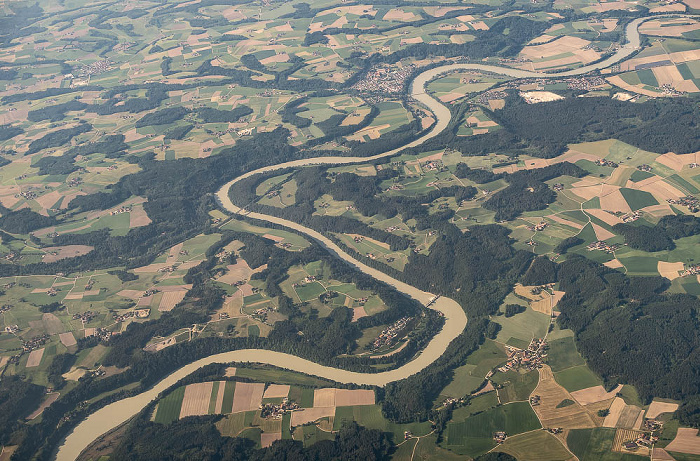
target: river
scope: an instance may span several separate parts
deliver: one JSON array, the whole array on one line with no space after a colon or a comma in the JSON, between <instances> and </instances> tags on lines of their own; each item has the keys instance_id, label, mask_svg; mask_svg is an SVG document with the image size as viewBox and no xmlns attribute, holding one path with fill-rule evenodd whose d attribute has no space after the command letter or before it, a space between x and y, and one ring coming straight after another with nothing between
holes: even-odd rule
<instances>
[{"instance_id":1,"label":"river","mask_svg":"<svg viewBox=\"0 0 700 461\"><path fill-rule=\"evenodd\" d=\"M467 318L461 307L452 299L441 297L429 307L445 315L445 325L422 352L410 362L396 369L379 373L360 373L324 366L290 354L265 350L250 349L225 352L206 357L184 366L166 377L149 390L135 396L112 403L90 415L73 429L59 447L56 456L57 461L73 461L96 438L120 425L135 415L163 391L199 368L212 363L247 362L267 364L340 382L381 386L410 376L420 371L435 361L444 353L450 342L460 334L466 326ZM287 162L251 171L228 182L216 193L219 204L228 211L235 214L243 211L229 199L228 192L233 184L253 175L287 168L323 164L327 165L362 163L394 155L403 149L416 146L437 135L448 126L450 119L450 109L425 92L425 85L441 73L458 70L479 70L519 78L554 78L584 74L591 71L608 67L630 56L640 45L638 25L649 18L637 18L626 27L627 42L610 57L600 62L569 71L555 74L549 74L490 65L466 63L446 65L427 70L415 77L411 87L411 96L433 112L436 122L432 129L419 138L401 147L370 157L320 157ZM316 241L337 257L365 273L426 305L434 298L433 294L425 292L398 280L353 258L321 233L288 220L258 213L246 213L248 217L284 226L302 233Z\"/></svg>"}]
</instances>

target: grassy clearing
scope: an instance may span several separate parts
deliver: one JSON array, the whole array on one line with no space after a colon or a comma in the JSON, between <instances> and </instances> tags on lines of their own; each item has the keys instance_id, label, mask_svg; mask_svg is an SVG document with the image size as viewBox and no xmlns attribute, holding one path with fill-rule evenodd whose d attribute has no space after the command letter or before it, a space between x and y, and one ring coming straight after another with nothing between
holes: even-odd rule
<instances>
[{"instance_id":1,"label":"grassy clearing","mask_svg":"<svg viewBox=\"0 0 700 461\"><path fill-rule=\"evenodd\" d=\"M602 380L591 371L586 365L569 368L554 374L556 381L569 392L573 392L579 390L603 384Z\"/></svg>"},{"instance_id":2,"label":"grassy clearing","mask_svg":"<svg viewBox=\"0 0 700 461\"><path fill-rule=\"evenodd\" d=\"M616 430L613 428L592 428L590 429L575 429L570 431L567 438L567 444L570 450L578 457L580 461L639 461L649 458L630 454L615 452L611 452Z\"/></svg>"},{"instance_id":3,"label":"grassy clearing","mask_svg":"<svg viewBox=\"0 0 700 461\"><path fill-rule=\"evenodd\" d=\"M584 365L585 363L584 359L581 357L576 348L573 337L566 337L566 338L555 340L549 342L548 359L548 363L553 372L558 372L570 367Z\"/></svg>"}]
</instances>

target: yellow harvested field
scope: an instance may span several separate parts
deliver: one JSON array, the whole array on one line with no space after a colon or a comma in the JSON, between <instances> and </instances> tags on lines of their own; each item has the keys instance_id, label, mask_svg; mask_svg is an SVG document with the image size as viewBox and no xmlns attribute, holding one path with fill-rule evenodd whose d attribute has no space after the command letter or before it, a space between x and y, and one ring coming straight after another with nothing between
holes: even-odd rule
<instances>
[{"instance_id":1,"label":"yellow harvested field","mask_svg":"<svg viewBox=\"0 0 700 461\"><path fill-rule=\"evenodd\" d=\"M489 30L488 26L485 22L481 21L473 21L468 23L476 30Z\"/></svg>"},{"instance_id":2,"label":"yellow harvested field","mask_svg":"<svg viewBox=\"0 0 700 461\"><path fill-rule=\"evenodd\" d=\"M271 446L275 441L280 440L281 440L281 432L277 432L271 433L265 432L260 435L261 439L261 447L264 448Z\"/></svg>"},{"instance_id":3,"label":"yellow harvested field","mask_svg":"<svg viewBox=\"0 0 700 461\"><path fill-rule=\"evenodd\" d=\"M185 298L187 291L185 290L176 291L164 292L161 298L159 305L158 310L162 312L166 312L170 311L179 303Z\"/></svg>"},{"instance_id":4,"label":"yellow harvested field","mask_svg":"<svg viewBox=\"0 0 700 461\"><path fill-rule=\"evenodd\" d=\"M599 219L609 225L614 225L622 222L622 220L616 216L601 209L586 209L585 212Z\"/></svg>"},{"instance_id":5,"label":"yellow harvested field","mask_svg":"<svg viewBox=\"0 0 700 461\"><path fill-rule=\"evenodd\" d=\"M625 409L626 405L622 398L616 397L613 401L609 409L609 412L604 421L603 424L604 427L616 427L617 422L623 410Z\"/></svg>"},{"instance_id":6,"label":"yellow harvested field","mask_svg":"<svg viewBox=\"0 0 700 461\"><path fill-rule=\"evenodd\" d=\"M489 106L492 110L497 110L501 109L505 107L505 100L503 99L493 99L495 100L488 100Z\"/></svg>"},{"instance_id":7,"label":"yellow harvested field","mask_svg":"<svg viewBox=\"0 0 700 461\"><path fill-rule=\"evenodd\" d=\"M279 53L263 59L259 61L264 65L267 65L271 63L275 63L286 62L289 60L289 55L286 53Z\"/></svg>"},{"instance_id":8,"label":"yellow harvested field","mask_svg":"<svg viewBox=\"0 0 700 461\"><path fill-rule=\"evenodd\" d=\"M698 433L698 429L688 428L679 428L676 436L670 444L666 446L666 451L675 451L683 453L700 455L700 437Z\"/></svg>"},{"instance_id":9,"label":"yellow harvested field","mask_svg":"<svg viewBox=\"0 0 700 461\"><path fill-rule=\"evenodd\" d=\"M557 383L549 366L545 365L539 369L540 378L539 382L532 394L540 396L540 404L533 407L534 410L544 427L560 427L566 429L596 427L595 423L589 414L580 404L576 403L559 408L556 406L566 399L573 400L572 395Z\"/></svg>"},{"instance_id":10,"label":"yellow harvested field","mask_svg":"<svg viewBox=\"0 0 700 461\"><path fill-rule=\"evenodd\" d=\"M6 365L9 360L9 356L0 356L0 369L1 369Z\"/></svg>"},{"instance_id":11,"label":"yellow harvested field","mask_svg":"<svg viewBox=\"0 0 700 461\"><path fill-rule=\"evenodd\" d=\"M389 21L393 20L402 21L411 21L415 18L415 14L412 12L407 12L402 10L398 8L395 8L390 10L386 13L382 19Z\"/></svg>"},{"instance_id":12,"label":"yellow harvested field","mask_svg":"<svg viewBox=\"0 0 700 461\"><path fill-rule=\"evenodd\" d=\"M601 194L601 184L595 185L582 186L578 187L574 184L571 189L571 192L585 201L590 200L595 197L599 197Z\"/></svg>"},{"instance_id":13,"label":"yellow harvested field","mask_svg":"<svg viewBox=\"0 0 700 461\"><path fill-rule=\"evenodd\" d=\"M675 457L674 459L665 449L661 448L654 448L652 454L652 459L655 461L675 461Z\"/></svg>"},{"instance_id":14,"label":"yellow harvested field","mask_svg":"<svg viewBox=\"0 0 700 461\"><path fill-rule=\"evenodd\" d=\"M700 0L683 0L683 3L687 5L689 7L695 9L700 9Z\"/></svg>"},{"instance_id":15,"label":"yellow harvested field","mask_svg":"<svg viewBox=\"0 0 700 461\"><path fill-rule=\"evenodd\" d=\"M117 293L118 297L119 296L131 299L136 299L140 298L143 293L143 291L139 290L122 290Z\"/></svg>"},{"instance_id":16,"label":"yellow harvested field","mask_svg":"<svg viewBox=\"0 0 700 461\"><path fill-rule=\"evenodd\" d=\"M375 405L375 395L373 390L369 389L359 389L355 390L345 389L337 389L335 399L335 405L338 406Z\"/></svg>"},{"instance_id":17,"label":"yellow harvested field","mask_svg":"<svg viewBox=\"0 0 700 461\"><path fill-rule=\"evenodd\" d=\"M615 269L624 267L624 265L617 259L613 259L603 264L605 266L612 269Z\"/></svg>"},{"instance_id":18,"label":"yellow harvested field","mask_svg":"<svg viewBox=\"0 0 700 461\"><path fill-rule=\"evenodd\" d=\"M233 413L237 412L257 410L262 401L265 385L264 383L246 383L238 382L235 387L232 411Z\"/></svg>"},{"instance_id":19,"label":"yellow harvested field","mask_svg":"<svg viewBox=\"0 0 700 461\"><path fill-rule=\"evenodd\" d=\"M658 156L655 160L655 162L661 164L670 168L676 171L681 171L683 167L692 163L696 163L696 153L680 155L671 152Z\"/></svg>"},{"instance_id":20,"label":"yellow harvested field","mask_svg":"<svg viewBox=\"0 0 700 461\"><path fill-rule=\"evenodd\" d=\"M72 332L64 332L66 333L61 333L59 334L59 338L62 344L67 347L74 346L78 343L77 342Z\"/></svg>"},{"instance_id":21,"label":"yellow harvested field","mask_svg":"<svg viewBox=\"0 0 700 461\"><path fill-rule=\"evenodd\" d=\"M423 10L428 14L434 17L442 17L446 14L453 11L462 10L462 7L442 7L436 6L438 7L424 7Z\"/></svg>"},{"instance_id":22,"label":"yellow harvested field","mask_svg":"<svg viewBox=\"0 0 700 461\"><path fill-rule=\"evenodd\" d=\"M660 202L664 202L668 199L677 199L686 195L675 187L656 177L656 181L638 187L639 190L645 191L650 193ZM654 177L649 179L655 179Z\"/></svg>"},{"instance_id":23,"label":"yellow harvested field","mask_svg":"<svg viewBox=\"0 0 700 461\"><path fill-rule=\"evenodd\" d=\"M46 252L42 257L42 262L48 263L67 258L71 258L87 254L94 250L94 247L86 245L65 245L67 246L46 247L41 250Z\"/></svg>"},{"instance_id":24,"label":"yellow harvested field","mask_svg":"<svg viewBox=\"0 0 700 461\"><path fill-rule=\"evenodd\" d=\"M650 405L646 412L645 417L651 419L655 419L660 415L664 413L671 413L675 412L678 408L680 404L665 402L658 401L654 400Z\"/></svg>"},{"instance_id":25,"label":"yellow harvested field","mask_svg":"<svg viewBox=\"0 0 700 461\"><path fill-rule=\"evenodd\" d=\"M260 272L268 267L265 265L259 267L254 270L247 264L243 258L237 258L236 264L227 266L227 272L216 280L221 282L232 285L238 281L249 280L251 275L254 273Z\"/></svg>"},{"instance_id":26,"label":"yellow harvested field","mask_svg":"<svg viewBox=\"0 0 700 461\"><path fill-rule=\"evenodd\" d=\"M209 404L213 387L213 381L200 383L190 384L185 388L184 396L180 412L180 418L191 416L206 415L208 412Z\"/></svg>"},{"instance_id":27,"label":"yellow harvested field","mask_svg":"<svg viewBox=\"0 0 700 461\"><path fill-rule=\"evenodd\" d=\"M333 417L335 414L335 406L329 407L320 407L306 408L300 411L296 411L292 412L291 425L295 427L316 421L321 418L328 417Z\"/></svg>"},{"instance_id":28,"label":"yellow harvested field","mask_svg":"<svg viewBox=\"0 0 700 461\"><path fill-rule=\"evenodd\" d=\"M551 215L546 217L560 224L580 230L584 226L580 224L566 219L556 215Z\"/></svg>"},{"instance_id":29,"label":"yellow harvested field","mask_svg":"<svg viewBox=\"0 0 700 461\"><path fill-rule=\"evenodd\" d=\"M290 387L291 386L287 385L270 384L267 388L264 393L263 398L267 399L268 398L283 398L289 395Z\"/></svg>"},{"instance_id":30,"label":"yellow harvested field","mask_svg":"<svg viewBox=\"0 0 700 461\"><path fill-rule=\"evenodd\" d=\"M669 204L665 203L660 203L662 204L654 205L642 208L641 211L645 212L655 217L659 218L664 216L671 215L675 214L671 208Z\"/></svg>"},{"instance_id":31,"label":"yellow harvested field","mask_svg":"<svg viewBox=\"0 0 700 461\"><path fill-rule=\"evenodd\" d=\"M642 23L639 28L639 31L647 35L672 36L680 36L684 33L700 29L700 23L690 18L662 18L664 19L652 20Z\"/></svg>"},{"instance_id":32,"label":"yellow harvested field","mask_svg":"<svg viewBox=\"0 0 700 461\"><path fill-rule=\"evenodd\" d=\"M606 194L606 193L601 194L600 199L600 205L601 209L614 212L619 211L625 213L630 213L632 210L619 190L618 188ZM604 188L614 186L605 185Z\"/></svg>"},{"instance_id":33,"label":"yellow harvested field","mask_svg":"<svg viewBox=\"0 0 700 461\"><path fill-rule=\"evenodd\" d=\"M667 4L658 6L653 8L648 11L651 13L657 13L680 12L685 12L687 7L681 3L673 3L671 4Z\"/></svg>"},{"instance_id":34,"label":"yellow harvested field","mask_svg":"<svg viewBox=\"0 0 700 461\"><path fill-rule=\"evenodd\" d=\"M40 364L45 350L44 348L40 348L32 351L30 353L26 364L26 368L36 367Z\"/></svg>"},{"instance_id":35,"label":"yellow harvested field","mask_svg":"<svg viewBox=\"0 0 700 461\"><path fill-rule=\"evenodd\" d=\"M596 60L600 57L600 53L588 48L590 41L576 37L564 35L553 41L539 45L529 45L524 47L520 54L525 58L534 61L540 61L534 63L535 68L548 67L577 62L586 63ZM568 53L573 55L565 58L547 59L557 56L563 55Z\"/></svg>"},{"instance_id":36,"label":"yellow harvested field","mask_svg":"<svg viewBox=\"0 0 700 461\"><path fill-rule=\"evenodd\" d=\"M321 389L314 389L314 400L313 407L335 407L335 397L337 389L333 388L323 388Z\"/></svg>"},{"instance_id":37,"label":"yellow harvested field","mask_svg":"<svg viewBox=\"0 0 700 461\"><path fill-rule=\"evenodd\" d=\"M597 239L602 241L615 237L615 234L611 232L597 224L593 223L591 223L591 224L596 235Z\"/></svg>"},{"instance_id":38,"label":"yellow harvested field","mask_svg":"<svg viewBox=\"0 0 700 461\"><path fill-rule=\"evenodd\" d=\"M657 270L661 276L666 278L670 280L673 280L680 277L679 272L684 271L684 263L680 262L670 262L658 261ZM653 401L652 405L655 403Z\"/></svg>"},{"instance_id":39,"label":"yellow harvested field","mask_svg":"<svg viewBox=\"0 0 700 461\"><path fill-rule=\"evenodd\" d=\"M353 315L352 322L354 322L363 317L367 316L366 310L365 312L364 306L359 306L352 308L353 310Z\"/></svg>"},{"instance_id":40,"label":"yellow harvested field","mask_svg":"<svg viewBox=\"0 0 700 461\"><path fill-rule=\"evenodd\" d=\"M219 384L217 392L215 407L214 414L222 414L223 398L224 400L225 391L225 387L226 381L219 381Z\"/></svg>"},{"instance_id":41,"label":"yellow harvested field","mask_svg":"<svg viewBox=\"0 0 700 461\"><path fill-rule=\"evenodd\" d=\"M237 367L227 367L224 374L225 377L232 377L236 376Z\"/></svg>"},{"instance_id":42,"label":"yellow harvested field","mask_svg":"<svg viewBox=\"0 0 700 461\"><path fill-rule=\"evenodd\" d=\"M134 207L134 209L129 213L130 221L130 228L133 228L145 226L152 222L145 211L142 206Z\"/></svg>"},{"instance_id":43,"label":"yellow harvested field","mask_svg":"<svg viewBox=\"0 0 700 461\"><path fill-rule=\"evenodd\" d=\"M574 399L582 405L587 405L614 398L618 392L622 389L622 385L618 385L616 388L609 392L607 392L603 386L600 385L572 392L571 393Z\"/></svg>"}]
</instances>

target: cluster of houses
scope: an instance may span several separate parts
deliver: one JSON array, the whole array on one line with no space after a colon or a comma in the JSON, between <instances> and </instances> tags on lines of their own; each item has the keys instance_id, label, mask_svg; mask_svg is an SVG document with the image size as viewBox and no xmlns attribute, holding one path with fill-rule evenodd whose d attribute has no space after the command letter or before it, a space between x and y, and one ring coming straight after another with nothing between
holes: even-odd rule
<instances>
[{"instance_id":1,"label":"cluster of houses","mask_svg":"<svg viewBox=\"0 0 700 461\"><path fill-rule=\"evenodd\" d=\"M382 330L378 337L371 343L371 350L375 351L383 347L390 347L394 345L399 336L406 330L410 321L414 318L410 317L403 317L388 327Z\"/></svg>"},{"instance_id":2,"label":"cluster of houses","mask_svg":"<svg viewBox=\"0 0 700 461\"><path fill-rule=\"evenodd\" d=\"M624 223L628 223L633 222L640 218L641 216L641 211L638 210L633 212L625 214L620 217Z\"/></svg>"},{"instance_id":3,"label":"cluster of houses","mask_svg":"<svg viewBox=\"0 0 700 461\"><path fill-rule=\"evenodd\" d=\"M528 226L527 229L531 231L543 231L548 225L548 223L544 221L542 221L532 226Z\"/></svg>"},{"instance_id":4,"label":"cluster of houses","mask_svg":"<svg viewBox=\"0 0 700 461\"><path fill-rule=\"evenodd\" d=\"M71 178L67 181L68 188L69 187L70 188L74 187L78 187L81 183L82 185L82 178L78 176L75 177Z\"/></svg>"},{"instance_id":5,"label":"cluster of houses","mask_svg":"<svg viewBox=\"0 0 700 461\"><path fill-rule=\"evenodd\" d=\"M14 334L20 331L20 329L18 325L17 324L13 324L11 325L6 325L4 331L7 333Z\"/></svg>"},{"instance_id":6,"label":"cluster of houses","mask_svg":"<svg viewBox=\"0 0 700 461\"><path fill-rule=\"evenodd\" d=\"M588 251L598 250L603 251L609 254L613 254L617 249L619 249L623 244L615 243L610 244L599 240L588 245L587 247Z\"/></svg>"},{"instance_id":7,"label":"cluster of houses","mask_svg":"<svg viewBox=\"0 0 700 461\"><path fill-rule=\"evenodd\" d=\"M176 270L176 266L174 265L169 265L171 266L166 266L159 269L158 270L159 273L171 273L175 271ZM147 296L149 295L144 295Z\"/></svg>"},{"instance_id":8,"label":"cluster of houses","mask_svg":"<svg viewBox=\"0 0 700 461\"><path fill-rule=\"evenodd\" d=\"M111 70L112 66L111 61L107 59L103 59L84 66L79 70L79 76L83 77L100 74ZM68 74L64 77L68 79L72 79L75 77L71 74Z\"/></svg>"},{"instance_id":9,"label":"cluster of houses","mask_svg":"<svg viewBox=\"0 0 700 461\"><path fill-rule=\"evenodd\" d=\"M415 69L415 65L410 65L402 67L396 66L376 67L370 70L362 80L352 87L356 90L387 95L400 93L403 89L406 81Z\"/></svg>"},{"instance_id":10,"label":"cluster of houses","mask_svg":"<svg viewBox=\"0 0 700 461\"><path fill-rule=\"evenodd\" d=\"M119 334L116 332L112 332L104 328L86 328L84 332L86 338L91 337L97 337L101 341L108 341L113 334Z\"/></svg>"},{"instance_id":11,"label":"cluster of houses","mask_svg":"<svg viewBox=\"0 0 700 461\"><path fill-rule=\"evenodd\" d=\"M299 405L285 397L280 404L272 403L262 403L259 407L261 411L261 418L277 420L281 420L284 414L293 411L302 409Z\"/></svg>"},{"instance_id":12,"label":"cluster of houses","mask_svg":"<svg viewBox=\"0 0 700 461\"><path fill-rule=\"evenodd\" d=\"M119 314L113 313L112 316L115 322L123 322L128 319L133 318L146 318L150 316L150 309L138 309L136 310L127 312L123 314Z\"/></svg>"},{"instance_id":13,"label":"cluster of houses","mask_svg":"<svg viewBox=\"0 0 700 461\"><path fill-rule=\"evenodd\" d=\"M80 320L83 324L88 323L98 315L98 313L97 312L89 311L85 311L87 312L79 313L75 313L72 315L72 319L75 320Z\"/></svg>"},{"instance_id":14,"label":"cluster of houses","mask_svg":"<svg viewBox=\"0 0 700 461\"><path fill-rule=\"evenodd\" d=\"M618 163L610 161L606 159L599 159L594 162L597 166L600 166L616 168L619 166Z\"/></svg>"},{"instance_id":15,"label":"cluster of houses","mask_svg":"<svg viewBox=\"0 0 700 461\"><path fill-rule=\"evenodd\" d=\"M28 340L22 340L22 350L25 352L30 352L43 346L49 339L49 335L45 334L41 335L35 336Z\"/></svg>"},{"instance_id":16,"label":"cluster of houses","mask_svg":"<svg viewBox=\"0 0 700 461\"><path fill-rule=\"evenodd\" d=\"M33 191L28 189L28 190L15 194L15 198L23 198L29 200L35 199L38 195Z\"/></svg>"},{"instance_id":17,"label":"cluster of houses","mask_svg":"<svg viewBox=\"0 0 700 461\"><path fill-rule=\"evenodd\" d=\"M696 197L692 196L685 196L678 199L667 199L668 204L675 204L685 206L689 209L690 212L694 213L700 211L700 201Z\"/></svg>"},{"instance_id":18,"label":"cluster of houses","mask_svg":"<svg viewBox=\"0 0 700 461\"><path fill-rule=\"evenodd\" d=\"M623 443L624 450L632 451L636 451L640 447L644 447L648 448L658 441L658 437L653 435L649 433L643 432L645 433L638 433L636 438L632 440L627 441Z\"/></svg>"},{"instance_id":19,"label":"cluster of houses","mask_svg":"<svg viewBox=\"0 0 700 461\"><path fill-rule=\"evenodd\" d=\"M292 285L294 288L301 287L305 286L305 284L316 282L319 280L319 277L311 275L305 277L301 282L297 283L293 283Z\"/></svg>"},{"instance_id":20,"label":"cluster of houses","mask_svg":"<svg viewBox=\"0 0 700 461\"><path fill-rule=\"evenodd\" d=\"M268 314L273 310L270 306L266 306L255 310L251 316L252 318L257 320L263 323L268 324L267 322Z\"/></svg>"},{"instance_id":21,"label":"cluster of houses","mask_svg":"<svg viewBox=\"0 0 700 461\"><path fill-rule=\"evenodd\" d=\"M690 276L700 275L700 264L695 264L693 265L687 266L680 274L681 277Z\"/></svg>"},{"instance_id":22,"label":"cluster of houses","mask_svg":"<svg viewBox=\"0 0 700 461\"><path fill-rule=\"evenodd\" d=\"M521 349L510 345L506 345L506 353L508 357L506 364L498 368L498 371L505 372L512 369L519 369L523 368L527 370L533 370L541 367L544 359L547 355L547 341L543 338L533 338L529 344L527 349Z\"/></svg>"},{"instance_id":23,"label":"cluster of houses","mask_svg":"<svg viewBox=\"0 0 700 461\"><path fill-rule=\"evenodd\" d=\"M132 205L126 205L128 206L124 206L112 211L110 211L110 216L118 215L124 213L131 212L132 210Z\"/></svg>"},{"instance_id":24,"label":"cluster of houses","mask_svg":"<svg viewBox=\"0 0 700 461\"><path fill-rule=\"evenodd\" d=\"M498 431L493 434L493 439L496 443L500 444L504 443L507 438L507 433L503 431Z\"/></svg>"},{"instance_id":25,"label":"cluster of houses","mask_svg":"<svg viewBox=\"0 0 700 461\"><path fill-rule=\"evenodd\" d=\"M560 183L555 183L553 186L553 190L558 192L564 190L564 184Z\"/></svg>"},{"instance_id":26,"label":"cluster of houses","mask_svg":"<svg viewBox=\"0 0 700 461\"><path fill-rule=\"evenodd\" d=\"M652 167L650 165L646 164L642 164L638 166L637 167L637 168L639 171L650 172L652 171Z\"/></svg>"},{"instance_id":27,"label":"cluster of houses","mask_svg":"<svg viewBox=\"0 0 700 461\"><path fill-rule=\"evenodd\" d=\"M488 104L488 101L493 100L504 99L509 95L504 91L500 91L492 90L483 93L478 97L477 102L480 104Z\"/></svg>"}]
</instances>

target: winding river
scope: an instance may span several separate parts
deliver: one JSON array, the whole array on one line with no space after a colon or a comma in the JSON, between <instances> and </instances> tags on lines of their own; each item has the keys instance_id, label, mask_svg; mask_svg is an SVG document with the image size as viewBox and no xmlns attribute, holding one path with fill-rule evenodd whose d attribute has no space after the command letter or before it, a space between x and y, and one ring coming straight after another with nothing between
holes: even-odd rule
<instances>
[{"instance_id":1,"label":"winding river","mask_svg":"<svg viewBox=\"0 0 700 461\"><path fill-rule=\"evenodd\" d=\"M444 353L450 342L462 332L467 323L467 318L462 308L452 299L441 297L429 306L445 316L445 325L422 352L410 362L396 369L379 373L360 373L324 366L290 354L265 350L251 349L231 351L212 355L188 364L166 377L150 389L130 398L126 398L108 405L90 415L74 428L59 447L56 456L57 461L72 461L95 439L123 423L136 414L163 391L199 368L212 363L251 362L267 364L329 379L338 382L383 386L388 383L403 379L417 373L435 361ZM426 84L440 74L456 70L479 70L519 78L554 78L584 74L591 71L608 67L630 56L640 45L638 26L648 18L638 18L626 27L627 43L612 56L600 62L562 73L549 74L482 64L451 64L430 69L416 76L411 87L411 96L433 112L436 122L431 130L419 138L401 147L370 157L320 157L287 162L251 171L225 184L217 193L219 204L229 212L236 214L245 212L230 200L228 193L231 186L237 182L256 174L288 168L320 164L333 165L360 163L391 156L406 148L416 146L434 137L447 127L450 121L450 109L424 91ZM244 214L249 217L290 228L315 240L332 254L365 273L426 305L436 297L432 294L421 290L397 280L378 270L367 266L346 253L331 240L317 231L282 218L252 212Z\"/></svg>"}]
</instances>

